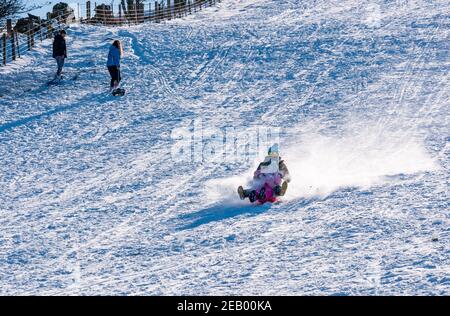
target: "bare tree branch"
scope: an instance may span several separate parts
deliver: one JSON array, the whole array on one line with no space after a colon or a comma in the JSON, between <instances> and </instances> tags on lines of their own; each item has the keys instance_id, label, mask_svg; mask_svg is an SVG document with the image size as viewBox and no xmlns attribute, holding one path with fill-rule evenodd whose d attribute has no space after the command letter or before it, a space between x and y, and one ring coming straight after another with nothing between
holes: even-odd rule
<instances>
[{"instance_id":1,"label":"bare tree branch","mask_svg":"<svg viewBox=\"0 0 450 316\"><path fill-rule=\"evenodd\" d=\"M24 0L0 0L0 21L6 19L4 18L14 17L21 14L34 10L38 9L50 4L52 2L48 2L44 4L40 5L33 5L29 6L28 3L24 2Z\"/></svg>"},{"instance_id":2,"label":"bare tree branch","mask_svg":"<svg viewBox=\"0 0 450 316\"><path fill-rule=\"evenodd\" d=\"M18 14L21 11L25 9L25 5L22 0L0 0L0 19L4 19L4 18Z\"/></svg>"}]
</instances>

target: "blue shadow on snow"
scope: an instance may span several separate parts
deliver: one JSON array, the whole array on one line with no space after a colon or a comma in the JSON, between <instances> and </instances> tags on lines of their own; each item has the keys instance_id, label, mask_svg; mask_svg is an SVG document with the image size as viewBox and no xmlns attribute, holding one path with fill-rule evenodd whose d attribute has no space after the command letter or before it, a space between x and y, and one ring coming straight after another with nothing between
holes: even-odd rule
<instances>
[{"instance_id":1,"label":"blue shadow on snow","mask_svg":"<svg viewBox=\"0 0 450 316\"><path fill-rule=\"evenodd\" d=\"M231 218L243 215L255 216L263 213L269 210L273 205L269 203L262 205L241 205L237 204L233 205L221 204L216 204L200 211L179 216L178 219L183 221L187 221L188 223L178 228L178 230L184 230L193 229L202 225L220 221Z\"/></svg>"}]
</instances>

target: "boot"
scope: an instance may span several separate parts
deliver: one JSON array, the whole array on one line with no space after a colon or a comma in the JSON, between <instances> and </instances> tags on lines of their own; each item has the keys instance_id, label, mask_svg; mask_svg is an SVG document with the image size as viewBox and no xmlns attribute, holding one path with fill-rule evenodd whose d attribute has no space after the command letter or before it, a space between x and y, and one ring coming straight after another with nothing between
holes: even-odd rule
<instances>
[{"instance_id":1,"label":"boot","mask_svg":"<svg viewBox=\"0 0 450 316\"><path fill-rule=\"evenodd\" d=\"M256 200L256 192L257 191L253 190L249 193L249 196L248 196L251 203L254 203Z\"/></svg>"},{"instance_id":2,"label":"boot","mask_svg":"<svg viewBox=\"0 0 450 316\"><path fill-rule=\"evenodd\" d=\"M266 196L265 195L265 188L263 188L265 187L261 188L259 193L258 196L258 200L264 200Z\"/></svg>"},{"instance_id":3,"label":"boot","mask_svg":"<svg viewBox=\"0 0 450 316\"><path fill-rule=\"evenodd\" d=\"M247 196L248 198L248 196L242 186L239 186L238 189L238 193L241 200L244 200Z\"/></svg>"},{"instance_id":4,"label":"boot","mask_svg":"<svg viewBox=\"0 0 450 316\"><path fill-rule=\"evenodd\" d=\"M284 181L280 188L280 189L277 195L280 196L284 196L286 194L287 188L287 183L288 182Z\"/></svg>"}]
</instances>

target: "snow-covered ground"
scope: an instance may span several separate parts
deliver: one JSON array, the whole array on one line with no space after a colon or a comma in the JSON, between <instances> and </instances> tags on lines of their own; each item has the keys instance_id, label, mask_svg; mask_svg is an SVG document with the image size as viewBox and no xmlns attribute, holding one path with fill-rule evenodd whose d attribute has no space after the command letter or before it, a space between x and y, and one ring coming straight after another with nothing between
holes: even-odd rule
<instances>
[{"instance_id":1,"label":"snow-covered ground","mask_svg":"<svg viewBox=\"0 0 450 316\"><path fill-rule=\"evenodd\" d=\"M376 1L224 0L219 5L183 19L167 23L115 28L72 25L68 31L69 56L64 85L46 87L55 67L48 41L15 64L0 69L0 294L80 294L279 295L450 294L449 157L449 40L450 6L448 1ZM237 201L236 188L250 176L258 158L249 154L234 162L228 149L222 162L174 158L178 131L187 133L200 123L205 133L230 129L248 136L250 147L255 144L251 129L266 128L280 131L281 153L293 175L287 196L279 204L255 206ZM109 77L105 69L106 54L112 38L124 40L125 52L122 69L127 96L116 99L108 94Z\"/></svg>"}]
</instances>

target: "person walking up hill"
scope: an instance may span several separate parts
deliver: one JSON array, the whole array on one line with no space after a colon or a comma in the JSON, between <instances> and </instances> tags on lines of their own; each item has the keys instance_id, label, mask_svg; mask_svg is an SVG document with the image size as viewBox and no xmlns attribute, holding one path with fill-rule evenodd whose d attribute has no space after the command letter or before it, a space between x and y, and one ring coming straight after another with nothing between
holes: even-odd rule
<instances>
[{"instance_id":1,"label":"person walking up hill","mask_svg":"<svg viewBox=\"0 0 450 316\"><path fill-rule=\"evenodd\" d=\"M107 63L107 67L111 77L111 80L110 85L112 89L117 89L121 80L120 65L121 59L123 55L122 45L120 41L116 39L110 47L108 55Z\"/></svg>"},{"instance_id":2,"label":"person walking up hill","mask_svg":"<svg viewBox=\"0 0 450 316\"><path fill-rule=\"evenodd\" d=\"M67 49L66 42L65 38L67 34L65 30L61 30L54 38L53 47L53 59L54 57L57 63L57 72L55 76L55 80L58 79L58 80L62 79L62 71L64 66L65 60L67 57Z\"/></svg>"}]
</instances>

